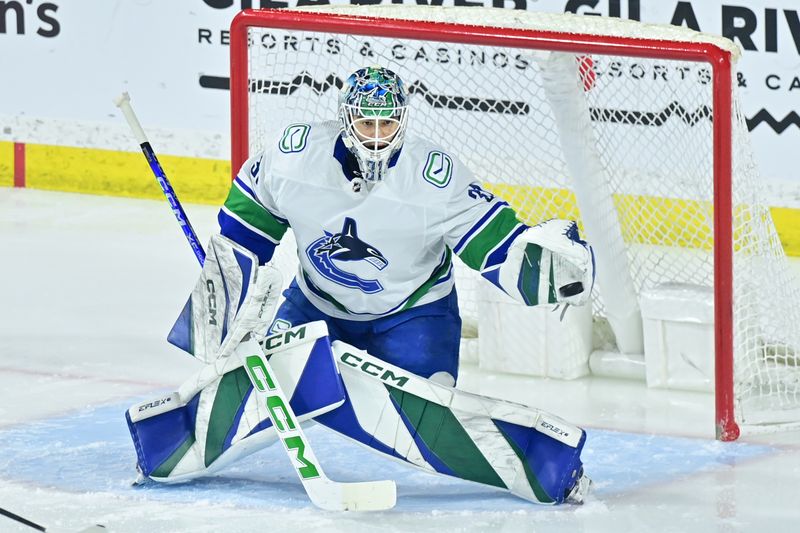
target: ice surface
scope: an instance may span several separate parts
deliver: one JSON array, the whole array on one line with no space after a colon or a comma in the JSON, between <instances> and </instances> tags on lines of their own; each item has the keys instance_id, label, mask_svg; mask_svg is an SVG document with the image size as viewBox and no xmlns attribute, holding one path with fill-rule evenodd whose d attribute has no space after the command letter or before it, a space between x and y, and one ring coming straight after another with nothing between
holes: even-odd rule
<instances>
[{"instance_id":1,"label":"ice surface","mask_svg":"<svg viewBox=\"0 0 800 533\"><path fill-rule=\"evenodd\" d=\"M180 485L133 487L135 455L124 422L124 411L130 405L175 388L198 364L163 340L193 285L199 266L165 203L158 202L0 188L0 239L3 262L0 285L0 506L48 527L75 531L94 523L104 523L110 532L237 531L487 531L498 532L749 531L757 527L790 531L800 520L797 498L800 475L800 432L746 437L733 444L713 441L713 399L710 395L649 390L637 382L594 378L566 382L484 374L469 366L462 369L461 386L469 390L536 405L589 428L584 460L596 487L585 506L539 507L483 486L426 473L383 458L318 426L308 427L308 435L327 473L334 479L349 481L387 478L398 481L398 505L391 511L367 514L322 512L311 505L280 447L265 449L214 477ZM203 206L185 206L202 241L215 229L215 208ZM34 531L0 516L0 531Z\"/></svg>"}]
</instances>

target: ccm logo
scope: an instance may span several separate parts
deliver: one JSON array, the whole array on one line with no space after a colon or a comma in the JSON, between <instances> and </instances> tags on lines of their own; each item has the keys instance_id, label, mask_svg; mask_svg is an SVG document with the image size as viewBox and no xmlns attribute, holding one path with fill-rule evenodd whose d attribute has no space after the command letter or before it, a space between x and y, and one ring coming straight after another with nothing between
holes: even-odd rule
<instances>
[{"instance_id":1,"label":"ccm logo","mask_svg":"<svg viewBox=\"0 0 800 533\"><path fill-rule=\"evenodd\" d=\"M215 288L213 281L209 279L206 284L206 286L209 292L208 299L209 325L217 325L216 317L217 311L216 301Z\"/></svg>"}]
</instances>

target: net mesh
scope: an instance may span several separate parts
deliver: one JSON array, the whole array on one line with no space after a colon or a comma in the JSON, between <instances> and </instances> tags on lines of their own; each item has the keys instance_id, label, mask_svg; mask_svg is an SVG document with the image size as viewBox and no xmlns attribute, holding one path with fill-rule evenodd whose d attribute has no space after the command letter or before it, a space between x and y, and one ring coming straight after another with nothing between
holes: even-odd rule
<instances>
[{"instance_id":1,"label":"net mesh","mask_svg":"<svg viewBox=\"0 0 800 533\"><path fill-rule=\"evenodd\" d=\"M635 294L663 283L683 283L708 287L714 286L712 86L710 67L701 63L613 56L577 56L524 49L283 30L252 27L249 31L249 146L251 154L271 143L286 124L335 119L339 89L348 74L368 64L382 64L400 74L412 93L409 127L418 135L432 139L462 159L485 186L508 201L529 225L553 217L577 220L598 251L628 271L621 276ZM767 207L760 203L756 170L742 113L735 105L733 201L734 209L734 385L737 421L744 424L791 422L800 419L800 361L793 347L800 346L796 326L800 321L798 283L792 276ZM478 330L481 299L477 274L457 264L457 287L467 335ZM576 194L575 159L586 159L584 166L591 167L589 189L595 219L589 228ZM611 305L602 284L611 284L599 274L593 297L596 321L603 322ZM286 273L294 272L294 247L283 245L277 259ZM486 10L469 10L466 17L481 13L481 24L492 25ZM611 347L617 340L609 334L595 342ZM594 22L582 17L575 32ZM506 10L492 10L491 17L507 17Z\"/></svg>"}]
</instances>

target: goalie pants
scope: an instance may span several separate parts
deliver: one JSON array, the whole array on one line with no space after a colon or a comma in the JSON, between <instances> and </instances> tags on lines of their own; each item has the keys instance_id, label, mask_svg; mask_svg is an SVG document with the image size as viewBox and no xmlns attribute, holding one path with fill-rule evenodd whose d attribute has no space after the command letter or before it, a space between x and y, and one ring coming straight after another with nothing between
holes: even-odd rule
<instances>
[{"instance_id":1,"label":"goalie pants","mask_svg":"<svg viewBox=\"0 0 800 533\"><path fill-rule=\"evenodd\" d=\"M305 296L294 279L284 293L286 299L278 310L269 332L275 333L278 320L281 327L288 327L319 320L326 321L331 341L340 340L361 349L405 370L426 378L440 371L447 372L457 380L461 329L461 319L459 314L457 296L455 288L448 296L433 302L370 321L354 321L334 318L318 310Z\"/></svg>"}]
</instances>

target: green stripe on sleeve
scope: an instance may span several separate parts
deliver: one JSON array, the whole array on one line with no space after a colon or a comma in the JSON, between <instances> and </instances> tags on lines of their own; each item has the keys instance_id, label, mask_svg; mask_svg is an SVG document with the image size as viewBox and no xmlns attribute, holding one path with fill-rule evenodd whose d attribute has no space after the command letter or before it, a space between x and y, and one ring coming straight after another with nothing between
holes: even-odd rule
<instances>
[{"instance_id":1,"label":"green stripe on sleeve","mask_svg":"<svg viewBox=\"0 0 800 533\"><path fill-rule=\"evenodd\" d=\"M279 242L287 230L288 225L279 221L266 209L243 192L234 184L231 188L224 205L230 212L240 218L245 222Z\"/></svg>"},{"instance_id":2,"label":"green stripe on sleeve","mask_svg":"<svg viewBox=\"0 0 800 533\"><path fill-rule=\"evenodd\" d=\"M387 390L429 450L460 478L502 488L508 488L489 463L457 419L449 409L401 390L387 386Z\"/></svg>"},{"instance_id":3,"label":"green stripe on sleeve","mask_svg":"<svg viewBox=\"0 0 800 533\"><path fill-rule=\"evenodd\" d=\"M514 231L520 223L517 219L514 211L509 207L504 207L474 236L458 255L470 268L480 271L490 253Z\"/></svg>"}]
</instances>

